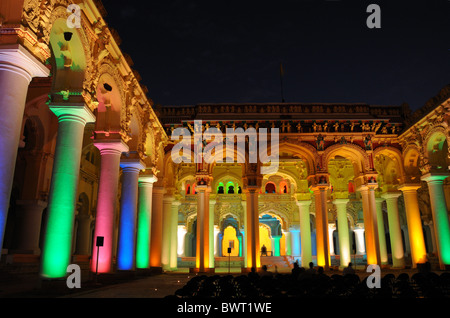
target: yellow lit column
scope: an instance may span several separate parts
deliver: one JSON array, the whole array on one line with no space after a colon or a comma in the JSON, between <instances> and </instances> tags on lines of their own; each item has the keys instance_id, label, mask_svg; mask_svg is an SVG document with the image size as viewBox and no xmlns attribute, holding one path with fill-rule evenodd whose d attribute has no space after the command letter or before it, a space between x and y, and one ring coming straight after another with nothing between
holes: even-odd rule
<instances>
[{"instance_id":1,"label":"yellow lit column","mask_svg":"<svg viewBox=\"0 0 450 318\"><path fill-rule=\"evenodd\" d=\"M242 254L244 258L244 267L246 268L248 263L247 254L247 232L248 234L247 227L247 203L244 199L243 201L241 201L244 213L244 228L242 232L241 230L243 237L243 250ZM218 247L218 249L221 249L221 247Z\"/></svg>"},{"instance_id":2,"label":"yellow lit column","mask_svg":"<svg viewBox=\"0 0 450 318\"><path fill-rule=\"evenodd\" d=\"M376 203L376 210L378 229L378 233L380 253L380 260L382 265L387 265L389 262L387 250L386 240L385 235L384 220L383 216L382 205L385 200L384 198L377 198L375 199Z\"/></svg>"},{"instance_id":3,"label":"yellow lit column","mask_svg":"<svg viewBox=\"0 0 450 318\"><path fill-rule=\"evenodd\" d=\"M449 175L448 173L429 173L421 177L421 180L426 181L428 185L434 226L440 266L443 270L450 266L450 229L448 213L445 198L443 183L444 181Z\"/></svg>"},{"instance_id":4,"label":"yellow lit column","mask_svg":"<svg viewBox=\"0 0 450 318\"><path fill-rule=\"evenodd\" d=\"M209 248L210 248L209 253L209 260L210 268L214 268L215 258L215 241L216 243L215 237L216 231L215 233L214 218L214 214L216 201L210 199L209 202L209 243L210 241Z\"/></svg>"},{"instance_id":5,"label":"yellow lit column","mask_svg":"<svg viewBox=\"0 0 450 318\"><path fill-rule=\"evenodd\" d=\"M337 209L338 232L339 242L340 267L341 268L347 267L351 259L351 252L349 232L348 226L347 215L347 203L350 201L347 199L337 199L333 202Z\"/></svg>"},{"instance_id":6,"label":"yellow lit column","mask_svg":"<svg viewBox=\"0 0 450 318\"><path fill-rule=\"evenodd\" d=\"M423 228L421 218L418 201L417 194L417 190L422 186L414 184L405 184L398 188L403 192L405 205L406 215L408 230L409 240L411 248L411 255L413 268L417 268L417 263L425 263L427 260L427 256L423 232Z\"/></svg>"},{"instance_id":7,"label":"yellow lit column","mask_svg":"<svg viewBox=\"0 0 450 318\"><path fill-rule=\"evenodd\" d=\"M258 193L260 188L256 186L248 186L245 188L246 198L246 234L245 232L246 239L247 257L247 261L246 265L248 269L255 268L257 271L261 266L260 260L259 225L258 202Z\"/></svg>"},{"instance_id":8,"label":"yellow lit column","mask_svg":"<svg viewBox=\"0 0 450 318\"><path fill-rule=\"evenodd\" d=\"M197 191L197 237L196 260L196 269L200 272L206 272L210 271L210 260L209 256L210 248L210 233L209 225L210 227L209 216L209 195L211 190L208 185L204 185L197 183L196 189Z\"/></svg>"},{"instance_id":9,"label":"yellow lit column","mask_svg":"<svg viewBox=\"0 0 450 318\"><path fill-rule=\"evenodd\" d=\"M328 228L328 222L327 199L327 193L328 185L324 186L318 186L313 189L315 197L316 217L316 235L317 257L317 265L322 267L326 270L328 270L330 265L329 245Z\"/></svg>"},{"instance_id":10,"label":"yellow lit column","mask_svg":"<svg viewBox=\"0 0 450 318\"><path fill-rule=\"evenodd\" d=\"M312 255L311 238L310 215L310 209L311 201L296 201L299 208L300 220L300 229L301 255L301 259L302 267L308 268L310 262L312 262Z\"/></svg>"},{"instance_id":11,"label":"yellow lit column","mask_svg":"<svg viewBox=\"0 0 450 318\"><path fill-rule=\"evenodd\" d=\"M404 268L405 266L404 253L402 237L399 217L398 204L398 199L401 194L402 193L396 192L392 193L386 193L382 195L386 200L388 215L389 231L390 235L391 251L393 266L393 268Z\"/></svg>"}]
</instances>

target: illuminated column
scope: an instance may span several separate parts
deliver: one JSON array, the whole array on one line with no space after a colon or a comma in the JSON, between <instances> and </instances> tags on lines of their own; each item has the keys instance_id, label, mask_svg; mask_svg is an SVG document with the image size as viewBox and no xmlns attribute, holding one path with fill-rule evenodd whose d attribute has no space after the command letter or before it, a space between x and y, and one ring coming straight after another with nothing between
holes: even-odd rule
<instances>
[{"instance_id":1,"label":"illuminated column","mask_svg":"<svg viewBox=\"0 0 450 318\"><path fill-rule=\"evenodd\" d=\"M401 194L399 191L394 193L386 193L382 195L386 200L388 215L389 231L390 235L391 251L393 266L395 268L404 268L405 266L404 253L402 236L400 222L399 218L398 203L398 199Z\"/></svg>"},{"instance_id":2,"label":"illuminated column","mask_svg":"<svg viewBox=\"0 0 450 318\"><path fill-rule=\"evenodd\" d=\"M83 214L81 215L77 215L78 226L77 244L76 243L77 248L76 253L78 255L90 255L91 231L91 225L94 218L89 214Z\"/></svg>"},{"instance_id":3,"label":"illuminated column","mask_svg":"<svg viewBox=\"0 0 450 318\"><path fill-rule=\"evenodd\" d=\"M209 202L209 235L210 235L209 239L210 245L209 244L210 249L209 254L209 260L210 268L215 268L214 264L215 260L214 258L215 254L214 252L215 248L215 235L214 218L214 214L216 201L210 199Z\"/></svg>"},{"instance_id":4,"label":"illuminated column","mask_svg":"<svg viewBox=\"0 0 450 318\"><path fill-rule=\"evenodd\" d=\"M261 266L260 259L259 227L258 195L260 188L256 186L247 186L245 190L246 196L246 233L247 261L246 265L248 269L254 268L258 270Z\"/></svg>"},{"instance_id":5,"label":"illuminated column","mask_svg":"<svg viewBox=\"0 0 450 318\"><path fill-rule=\"evenodd\" d=\"M333 255L335 255L334 245L333 238L333 234L336 228L334 224L328 224L328 228L329 246L329 252L330 256Z\"/></svg>"},{"instance_id":6,"label":"illuminated column","mask_svg":"<svg viewBox=\"0 0 450 318\"><path fill-rule=\"evenodd\" d=\"M166 193L163 199L163 206L162 225L163 229L162 234L162 241L161 260L161 264L164 270L168 270L170 267L170 250L171 242L170 244L171 236L170 232L171 230L171 226L172 206L174 199L173 195Z\"/></svg>"},{"instance_id":7,"label":"illuminated column","mask_svg":"<svg viewBox=\"0 0 450 318\"><path fill-rule=\"evenodd\" d=\"M118 270L134 270L135 266L135 245L137 217L138 187L139 171L145 169L145 164L138 159L122 159L119 166L122 168L122 180L121 203L119 229L119 236L117 260L117 266Z\"/></svg>"},{"instance_id":8,"label":"illuminated column","mask_svg":"<svg viewBox=\"0 0 450 318\"><path fill-rule=\"evenodd\" d=\"M161 268L162 245L163 227L163 199L165 191L163 187L157 187L153 186L152 211L151 227L150 252L150 266L153 268Z\"/></svg>"},{"instance_id":9,"label":"illuminated column","mask_svg":"<svg viewBox=\"0 0 450 318\"><path fill-rule=\"evenodd\" d=\"M436 236L436 240L440 265L440 269L444 269L450 266L450 229L448 213L445 199L445 195L443 185L444 180L450 175L447 173L429 173L421 177L421 180L426 181L428 185L433 219Z\"/></svg>"},{"instance_id":10,"label":"illuminated column","mask_svg":"<svg viewBox=\"0 0 450 318\"><path fill-rule=\"evenodd\" d=\"M382 205L385 200L384 198L377 198L375 199L376 203L376 210L378 229L378 236L379 240L380 252L381 264L386 265L389 263L385 234L384 220L383 216Z\"/></svg>"},{"instance_id":11,"label":"illuminated column","mask_svg":"<svg viewBox=\"0 0 450 318\"><path fill-rule=\"evenodd\" d=\"M273 243L273 256L279 257L280 255L280 242L281 236L275 235L276 236L272 236Z\"/></svg>"},{"instance_id":12,"label":"illuminated column","mask_svg":"<svg viewBox=\"0 0 450 318\"><path fill-rule=\"evenodd\" d=\"M406 215L408 230L409 240L411 248L411 256L413 268L417 268L417 263L425 263L427 259L427 255L424 238L421 218L418 201L417 194L417 190L422 186L413 184L405 184L398 188L403 192L405 205Z\"/></svg>"},{"instance_id":13,"label":"illuminated column","mask_svg":"<svg viewBox=\"0 0 450 318\"><path fill-rule=\"evenodd\" d=\"M285 236L285 255L290 256L292 255L291 236L292 236L290 231L283 231L283 232Z\"/></svg>"},{"instance_id":14,"label":"illuminated column","mask_svg":"<svg viewBox=\"0 0 450 318\"><path fill-rule=\"evenodd\" d=\"M376 184L371 184L370 186L366 185L361 186L358 190L361 194L363 206L364 221L365 233L366 251L367 257L367 263L371 265L380 265L380 254L378 240L378 229L376 217L376 208L375 193L374 191L377 186Z\"/></svg>"},{"instance_id":15,"label":"illuminated column","mask_svg":"<svg viewBox=\"0 0 450 318\"><path fill-rule=\"evenodd\" d=\"M328 227L328 223L327 198L327 192L328 186L318 186L313 189L315 197L316 211L316 235L317 257L317 265L322 266L325 270L329 269L330 263L329 246Z\"/></svg>"},{"instance_id":16,"label":"illuminated column","mask_svg":"<svg viewBox=\"0 0 450 318\"><path fill-rule=\"evenodd\" d=\"M200 272L205 272L209 271L210 267L210 259L209 255L210 249L210 231L209 227L210 225L209 218L210 218L209 211L209 198L210 188L206 185L197 184L196 188L197 192L197 238L196 261L196 269Z\"/></svg>"},{"instance_id":17,"label":"illuminated column","mask_svg":"<svg viewBox=\"0 0 450 318\"><path fill-rule=\"evenodd\" d=\"M243 253L242 253L244 257L244 267L247 267L248 262L247 253L247 202L245 201L241 201L243 207L244 215L244 228L241 232L244 238L243 243Z\"/></svg>"},{"instance_id":18,"label":"illuminated column","mask_svg":"<svg viewBox=\"0 0 450 318\"><path fill-rule=\"evenodd\" d=\"M291 242L291 256L301 256L301 248L300 230L297 228L291 228L290 232Z\"/></svg>"},{"instance_id":19,"label":"illuminated column","mask_svg":"<svg viewBox=\"0 0 450 318\"><path fill-rule=\"evenodd\" d=\"M116 207L116 202L118 189L120 166L120 158L122 153L128 151L128 146L121 140L95 140L94 145L100 150L101 158L101 167L98 194L97 212L96 215L93 250L92 255L91 270L96 273L97 255L96 241L97 237L104 237L104 245L100 248L98 260L98 273L109 273L112 268L112 256L114 221L114 215Z\"/></svg>"},{"instance_id":20,"label":"illuminated column","mask_svg":"<svg viewBox=\"0 0 450 318\"><path fill-rule=\"evenodd\" d=\"M0 149L2 149L0 164L0 249L3 245L3 240L8 211L16 161L27 94L29 84L33 77L47 77L50 71L40 62L35 58L21 45L16 44L14 45L0 45L0 108L1 112L0 121Z\"/></svg>"},{"instance_id":21,"label":"illuminated column","mask_svg":"<svg viewBox=\"0 0 450 318\"><path fill-rule=\"evenodd\" d=\"M185 241L187 230L185 225L178 225L178 237L177 235L178 241L178 253L177 251L178 257L184 257L185 255Z\"/></svg>"},{"instance_id":22,"label":"illuminated column","mask_svg":"<svg viewBox=\"0 0 450 318\"><path fill-rule=\"evenodd\" d=\"M178 264L177 248L178 236L178 210L181 203L177 200L175 200L172 204L171 214L170 235L170 255L169 260L170 270L173 271L177 270Z\"/></svg>"},{"instance_id":23,"label":"illuminated column","mask_svg":"<svg viewBox=\"0 0 450 318\"><path fill-rule=\"evenodd\" d=\"M311 236L310 213L310 209L311 201L297 201L297 205L299 206L300 222L300 232L301 254L301 259L302 267L309 268L309 263L312 262L312 253Z\"/></svg>"},{"instance_id":24,"label":"illuminated column","mask_svg":"<svg viewBox=\"0 0 450 318\"><path fill-rule=\"evenodd\" d=\"M359 255L363 255L366 253L365 248L365 239L364 234L365 230L361 228L356 228L355 230L354 228L355 236L356 254Z\"/></svg>"},{"instance_id":25,"label":"illuminated column","mask_svg":"<svg viewBox=\"0 0 450 318\"><path fill-rule=\"evenodd\" d=\"M58 131L49 197L47 212L48 216L41 260L42 262L41 272L42 276L49 278L60 278L66 276L67 267L70 263L70 259L72 250L72 240L76 206L77 198L77 193L84 129L87 122L95 122L95 117L86 105L56 105L50 104L50 110L58 117Z\"/></svg>"},{"instance_id":26,"label":"illuminated column","mask_svg":"<svg viewBox=\"0 0 450 318\"><path fill-rule=\"evenodd\" d=\"M136 240L136 268L143 269L148 269L150 266L150 244L151 230L152 208L152 199L153 185L158 179L153 175L141 175L138 180L138 224Z\"/></svg>"},{"instance_id":27,"label":"illuminated column","mask_svg":"<svg viewBox=\"0 0 450 318\"><path fill-rule=\"evenodd\" d=\"M333 202L337 209L338 232L339 242L340 268L347 267L349 262L351 262L351 252L349 232L348 226L347 213L347 203L350 201L347 199L337 199Z\"/></svg>"},{"instance_id":28,"label":"illuminated column","mask_svg":"<svg viewBox=\"0 0 450 318\"><path fill-rule=\"evenodd\" d=\"M218 246L219 242L218 241L218 236L220 232L220 229L218 225L214 225L214 256L216 257L220 256L219 255L220 246ZM238 239L241 239L239 236Z\"/></svg>"}]
</instances>

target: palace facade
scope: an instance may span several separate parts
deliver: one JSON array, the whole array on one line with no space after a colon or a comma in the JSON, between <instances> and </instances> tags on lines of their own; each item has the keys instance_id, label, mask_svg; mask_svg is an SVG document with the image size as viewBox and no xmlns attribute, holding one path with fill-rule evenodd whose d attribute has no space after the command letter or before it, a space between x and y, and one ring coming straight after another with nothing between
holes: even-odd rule
<instances>
[{"instance_id":1,"label":"palace facade","mask_svg":"<svg viewBox=\"0 0 450 318\"><path fill-rule=\"evenodd\" d=\"M289 267L297 259L305 268L312 260L317 266L342 268L352 262L397 268L414 267L429 261L436 269L448 269L450 265L450 225L449 130L450 86L444 87L422 108L412 113L406 105L268 103L250 104L203 104L187 106L157 106L152 102L130 57L120 49L120 36L103 21L106 13L100 1L88 0L74 2L67 0L3 0L0 4L0 143L3 151L0 163L0 234L2 249L2 266L26 262L36 264L43 278L63 278L69 264L87 264L89 271L102 273L154 269L172 271L188 268L201 273L229 265L246 270L272 264ZM214 153L213 161L195 160L195 124L201 120L201 133L211 128L224 134L231 129L237 136L219 142L236 145L241 137L246 146L243 151L238 146L230 152ZM249 160L248 132L254 130L259 136L265 127L269 133L279 130L276 147L269 136L264 151L278 167L275 172L261 173L267 162ZM172 154L180 139L173 133L181 129L192 134L189 148L180 162L174 162ZM80 27L69 27L67 21L78 22ZM260 256L263 245L269 256Z\"/></svg>"}]
</instances>

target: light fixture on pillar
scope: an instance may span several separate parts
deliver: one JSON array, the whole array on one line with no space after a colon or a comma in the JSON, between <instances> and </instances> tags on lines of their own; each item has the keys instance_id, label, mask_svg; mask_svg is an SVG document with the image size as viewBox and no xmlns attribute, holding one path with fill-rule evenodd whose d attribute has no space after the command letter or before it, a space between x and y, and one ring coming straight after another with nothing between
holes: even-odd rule
<instances>
[{"instance_id":1,"label":"light fixture on pillar","mask_svg":"<svg viewBox=\"0 0 450 318\"><path fill-rule=\"evenodd\" d=\"M64 32L64 38L67 42L71 41L73 34L72 32Z\"/></svg>"}]
</instances>

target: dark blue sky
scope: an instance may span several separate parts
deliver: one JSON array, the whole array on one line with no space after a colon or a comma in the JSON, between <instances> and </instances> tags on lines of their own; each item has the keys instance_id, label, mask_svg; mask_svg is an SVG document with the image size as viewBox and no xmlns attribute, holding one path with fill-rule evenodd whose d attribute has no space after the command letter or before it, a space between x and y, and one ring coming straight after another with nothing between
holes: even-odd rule
<instances>
[{"instance_id":1,"label":"dark blue sky","mask_svg":"<svg viewBox=\"0 0 450 318\"><path fill-rule=\"evenodd\" d=\"M372 1L280 0L276 1L230 0L191 1L185 0L130 0L124 1L102 0L108 13L106 20L109 26L117 30L122 39L121 49L130 55L143 79L142 83L148 87L150 98L161 105L185 105L198 103L281 102L279 67L281 61L285 69L284 84L284 95L286 102L330 102L343 103L362 102L371 104L394 105L406 102L415 110L437 94L442 87L450 83L450 0L417 1ZM372 2L381 6L381 29L368 29L366 8Z\"/></svg>"}]
</instances>

